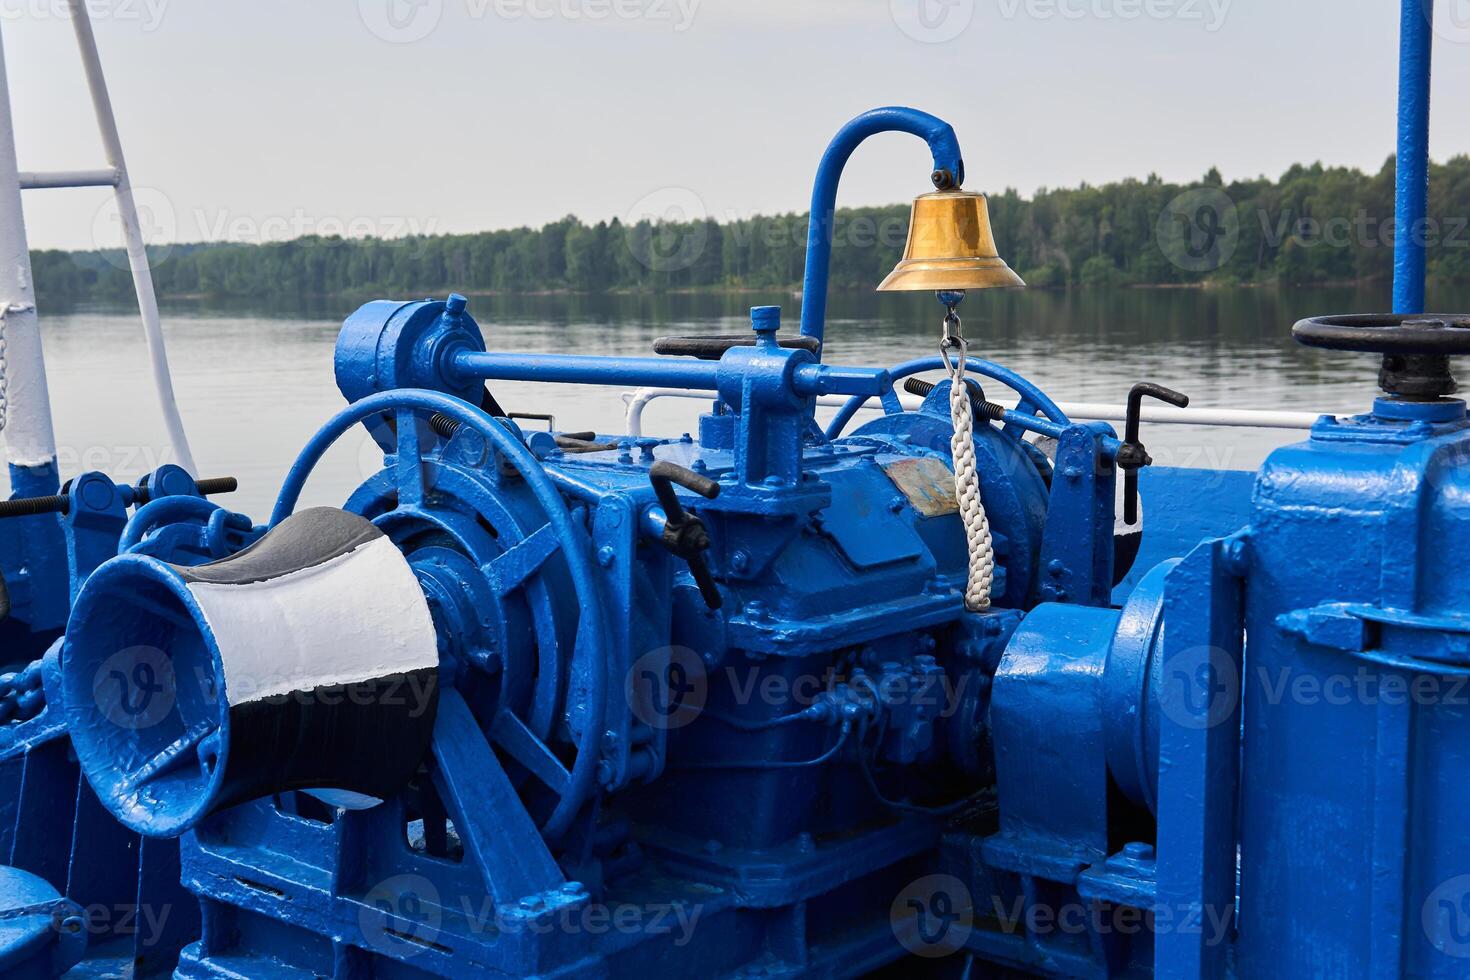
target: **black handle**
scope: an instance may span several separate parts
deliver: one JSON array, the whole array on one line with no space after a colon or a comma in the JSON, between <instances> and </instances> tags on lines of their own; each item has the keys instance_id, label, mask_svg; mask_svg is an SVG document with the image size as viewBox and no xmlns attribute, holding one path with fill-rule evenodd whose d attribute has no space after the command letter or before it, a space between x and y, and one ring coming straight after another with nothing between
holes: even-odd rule
<instances>
[{"instance_id":1,"label":"black handle","mask_svg":"<svg viewBox=\"0 0 1470 980\"><path fill-rule=\"evenodd\" d=\"M64 515L69 514L70 498L67 494L0 500L0 518L23 517L54 513ZM235 492L238 488L238 480L233 477L221 477L195 481L197 492L202 496ZM134 489L133 504L140 505L149 502L152 498L149 488L144 482Z\"/></svg>"},{"instance_id":2,"label":"black handle","mask_svg":"<svg viewBox=\"0 0 1470 980\"><path fill-rule=\"evenodd\" d=\"M1138 470L1151 464L1152 460L1139 438L1140 433L1142 402L1145 397L1151 397L1181 408L1188 407L1189 397L1164 386L1148 382L1141 382L1134 385L1128 396L1125 427L1125 438L1116 455L1115 462L1125 475L1124 498L1124 524L1131 526L1138 523Z\"/></svg>"},{"instance_id":3,"label":"black handle","mask_svg":"<svg viewBox=\"0 0 1470 980\"><path fill-rule=\"evenodd\" d=\"M1470 354L1470 314L1351 314L1304 319L1294 324L1293 338L1304 345L1329 349L1383 354L1379 383L1385 393L1413 400L1431 400L1454 394L1458 389L1448 361L1451 356Z\"/></svg>"},{"instance_id":4,"label":"black handle","mask_svg":"<svg viewBox=\"0 0 1470 980\"><path fill-rule=\"evenodd\" d=\"M656 354L671 356L691 356L704 360L720 360L729 349L740 346L754 346L756 342L755 334L748 334L701 337L665 337L656 339L652 347ZM820 352L821 342L814 337L794 336L777 339L781 348L805 350L815 355Z\"/></svg>"},{"instance_id":5,"label":"black handle","mask_svg":"<svg viewBox=\"0 0 1470 980\"><path fill-rule=\"evenodd\" d=\"M1470 354L1470 314L1349 314L1302 319L1292 329L1293 338L1304 345L1329 349L1387 354L1452 356Z\"/></svg>"},{"instance_id":6,"label":"black handle","mask_svg":"<svg viewBox=\"0 0 1470 980\"><path fill-rule=\"evenodd\" d=\"M666 518L662 542L671 553L685 560L708 608L717 610L722 604L722 597L702 553L710 547L708 532L700 518L684 510L673 488L677 484L707 499L715 500L721 489L717 482L667 460L658 460L650 467L649 478Z\"/></svg>"}]
</instances>

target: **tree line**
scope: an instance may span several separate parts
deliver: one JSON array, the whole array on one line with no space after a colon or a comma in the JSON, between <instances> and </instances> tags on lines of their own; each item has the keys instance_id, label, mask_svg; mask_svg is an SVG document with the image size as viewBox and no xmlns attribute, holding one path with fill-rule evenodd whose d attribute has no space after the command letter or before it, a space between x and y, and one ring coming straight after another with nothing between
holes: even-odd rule
<instances>
[{"instance_id":1,"label":"tree line","mask_svg":"<svg viewBox=\"0 0 1470 980\"><path fill-rule=\"evenodd\" d=\"M1028 199L1010 188L988 198L999 253L1034 287L1363 282L1392 278L1394 162L1391 157L1376 174L1319 164L1294 166L1280 177L1225 182L1215 169L1192 185L1170 184L1155 176L1071 189L1042 189ZM259 244L216 243L151 248L156 286L162 298L417 295L447 291L521 293L797 288L803 272L808 217L794 213L718 220L702 215L680 220L587 223L570 216L546 225L477 233L376 238L307 237ZM842 287L874 286L902 255L908 224L908 204L839 210L834 233L832 280ZM1431 166L1430 219L1413 233L1429 247L1431 278L1441 282L1470 282L1470 156ZM49 306L130 300L133 286L122 251L32 252L38 298Z\"/></svg>"}]
</instances>

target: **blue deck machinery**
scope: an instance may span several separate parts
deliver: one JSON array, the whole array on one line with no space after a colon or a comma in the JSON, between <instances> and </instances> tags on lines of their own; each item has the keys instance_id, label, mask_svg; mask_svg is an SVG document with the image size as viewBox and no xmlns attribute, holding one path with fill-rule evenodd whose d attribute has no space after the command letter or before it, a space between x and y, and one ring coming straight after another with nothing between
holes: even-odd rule
<instances>
[{"instance_id":1,"label":"blue deck machinery","mask_svg":"<svg viewBox=\"0 0 1470 980\"><path fill-rule=\"evenodd\" d=\"M1321 418L1306 442L1278 450L1256 474L1146 469L1136 406L1169 390L1140 385L1127 431L1070 421L1039 387L999 365L962 355L955 290L1006 283L949 125L912 109L880 109L843 128L818 170L800 334L783 337L777 308L756 308L747 337L670 338L655 358L491 353L464 300L368 303L346 320L337 344L337 381L348 403L300 453L263 527L205 498L227 487L169 467L130 487L93 472L57 488L54 471L17 474L29 496L5 503L9 673L0 684L0 972L17 977L168 974L186 978L524 976L853 976L903 960L906 973L1109 977L1470 976L1470 840L1460 765L1470 753L1470 586L1451 571L1470 531L1470 434L1448 359L1470 351L1470 319L1422 314L1423 249L1400 242L1394 315L1321 317L1295 326L1303 343L1383 355L1382 393L1364 415ZM916 202L908 257L890 284L934 288L948 307L945 353L886 370L828 365L822 357L827 262L839 172L864 138L896 129L928 142L936 191ZM648 438L524 429L492 394L495 380L693 388L711 395L695 436ZM1406 4L1399 228L1424 217L1429 29L1413 0ZM309 474L332 443L364 428L383 448L386 464L339 508L295 508ZM1138 559L1114 531L1119 470L1129 518L1140 486L1152 518ZM945 365L951 374L906 412L893 386ZM814 423L814 399L836 393L851 402L825 429ZM873 398L885 413L848 432L857 405ZM1011 410L986 397L1002 386L1017 393Z\"/></svg>"}]
</instances>

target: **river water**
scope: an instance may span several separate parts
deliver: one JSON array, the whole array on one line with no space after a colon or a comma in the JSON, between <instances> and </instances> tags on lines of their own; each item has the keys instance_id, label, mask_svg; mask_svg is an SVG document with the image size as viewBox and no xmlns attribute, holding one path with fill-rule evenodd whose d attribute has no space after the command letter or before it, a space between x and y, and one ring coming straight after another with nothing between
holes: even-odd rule
<instances>
[{"instance_id":1,"label":"river water","mask_svg":"<svg viewBox=\"0 0 1470 980\"><path fill-rule=\"evenodd\" d=\"M1200 407L1265 408L1320 412L1360 410L1372 402L1376 357L1303 349L1289 339L1292 322L1310 314L1378 311L1388 306L1387 288L1243 289L1211 290L1027 291L972 295L962 308L972 352L1025 373L1058 401L1121 403L1134 381L1152 380L1183 391ZM332 353L339 324L356 303L325 301L246 308L191 303L165 306L164 322L178 397L202 476L238 476L242 487L228 505L264 520L287 466L315 429L344 403L333 382ZM130 480L169 459L136 316L127 310L85 309L53 314L42 308L42 325L63 476L94 468ZM772 302L786 307L786 330L795 331L800 302L780 293L727 295L474 297L470 304L492 350L643 355L658 336L735 333L748 329L748 306ZM834 296L829 313L827 362L886 366L935 352L940 329L938 304L921 294ZM1303 437L1291 431L1152 425L1145 438L1157 463L1253 470L1274 447ZM622 432L623 400L619 389L502 383L493 388L507 410L555 414L559 428ZM302 501L335 504L382 462L369 439L354 433L324 460ZM645 432L674 435L693 429L702 402L670 399L653 402L645 416ZM1470 290L1431 292L1430 309L1470 308Z\"/></svg>"}]
</instances>

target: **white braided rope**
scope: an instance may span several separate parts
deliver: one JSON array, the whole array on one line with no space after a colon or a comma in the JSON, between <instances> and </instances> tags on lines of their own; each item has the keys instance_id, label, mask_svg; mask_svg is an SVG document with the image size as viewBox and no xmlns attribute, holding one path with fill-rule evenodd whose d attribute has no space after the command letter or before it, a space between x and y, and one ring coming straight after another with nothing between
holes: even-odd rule
<instances>
[{"instance_id":1,"label":"white braided rope","mask_svg":"<svg viewBox=\"0 0 1470 980\"><path fill-rule=\"evenodd\" d=\"M994 574L994 560L992 538L980 491L973 437L973 412L969 395L969 388L964 379L966 349L962 341L957 339L954 345L955 356L951 358L947 347L945 360L951 381L951 416L954 430L951 443L956 485L956 495L966 536L968 557L967 581L964 596L965 607L973 613L989 608Z\"/></svg>"}]
</instances>

